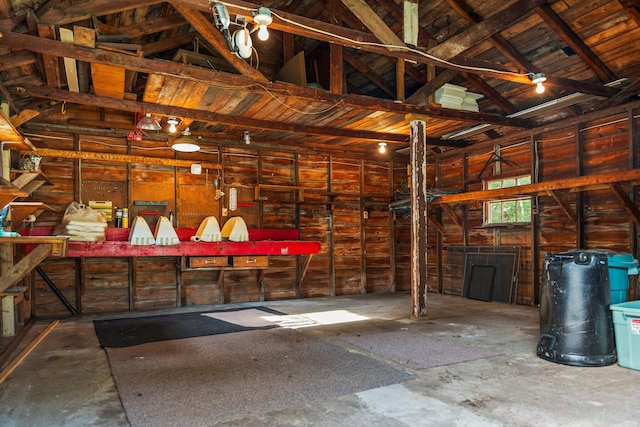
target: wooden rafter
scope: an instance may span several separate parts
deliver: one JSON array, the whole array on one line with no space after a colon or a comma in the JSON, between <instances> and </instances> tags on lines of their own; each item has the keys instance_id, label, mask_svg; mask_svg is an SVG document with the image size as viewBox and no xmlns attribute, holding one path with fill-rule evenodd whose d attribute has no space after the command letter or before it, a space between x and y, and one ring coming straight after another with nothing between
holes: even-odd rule
<instances>
[{"instance_id":1,"label":"wooden rafter","mask_svg":"<svg viewBox=\"0 0 640 427\"><path fill-rule=\"evenodd\" d=\"M30 46L30 50L46 54L55 54L89 62L97 62L123 66L130 70L148 73L164 73L183 78L190 78L202 81L224 82L229 85L247 91L264 93L265 87L272 93L282 93L310 102L322 102L406 114L419 114L428 115L432 117L524 128L533 128L536 123L527 119L509 118L495 114L479 113L432 107L422 107L364 96L333 94L329 92L280 83L264 83L258 84L251 78L173 62L156 61L118 53L83 47L16 33L6 33L0 40L0 45L13 46Z\"/></svg>"},{"instance_id":2,"label":"wooden rafter","mask_svg":"<svg viewBox=\"0 0 640 427\"><path fill-rule=\"evenodd\" d=\"M541 17L556 33L561 38L572 48L591 69L604 83L618 79L616 75L606 66L562 19L548 4L544 4L535 9Z\"/></svg>"},{"instance_id":3,"label":"wooden rafter","mask_svg":"<svg viewBox=\"0 0 640 427\"><path fill-rule=\"evenodd\" d=\"M239 58L235 53L229 51L225 38L199 11L191 9L180 4L173 4L174 8L187 20L206 41L216 48L217 52L237 70L243 75L250 77L255 80L261 82L268 82L268 79L260 72L243 59Z\"/></svg>"}]
</instances>

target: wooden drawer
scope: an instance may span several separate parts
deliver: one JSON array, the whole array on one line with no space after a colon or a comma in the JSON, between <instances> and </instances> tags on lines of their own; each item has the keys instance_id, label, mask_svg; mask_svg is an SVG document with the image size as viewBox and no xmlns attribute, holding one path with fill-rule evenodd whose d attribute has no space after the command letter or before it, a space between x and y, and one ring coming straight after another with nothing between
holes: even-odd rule
<instances>
[{"instance_id":1,"label":"wooden drawer","mask_svg":"<svg viewBox=\"0 0 640 427\"><path fill-rule=\"evenodd\" d=\"M193 268L216 267L223 267L229 265L228 261L228 257L224 256L220 256L216 257L189 257L189 267Z\"/></svg>"},{"instance_id":2,"label":"wooden drawer","mask_svg":"<svg viewBox=\"0 0 640 427\"><path fill-rule=\"evenodd\" d=\"M269 256L232 256L233 267L251 267L253 268L268 267L269 261Z\"/></svg>"}]
</instances>

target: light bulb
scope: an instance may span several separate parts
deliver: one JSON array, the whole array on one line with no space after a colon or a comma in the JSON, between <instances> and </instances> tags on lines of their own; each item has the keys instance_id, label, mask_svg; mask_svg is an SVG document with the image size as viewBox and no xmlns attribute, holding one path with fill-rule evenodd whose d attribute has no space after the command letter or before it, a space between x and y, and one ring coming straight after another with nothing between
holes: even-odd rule
<instances>
[{"instance_id":1,"label":"light bulb","mask_svg":"<svg viewBox=\"0 0 640 427\"><path fill-rule=\"evenodd\" d=\"M269 36L269 33L266 25L263 24L259 26L258 37L260 40L264 41L268 40Z\"/></svg>"},{"instance_id":2,"label":"light bulb","mask_svg":"<svg viewBox=\"0 0 640 427\"><path fill-rule=\"evenodd\" d=\"M179 123L176 117L174 116L169 116L167 122L169 125L169 132L171 133L175 133L177 130L177 126Z\"/></svg>"},{"instance_id":3,"label":"light bulb","mask_svg":"<svg viewBox=\"0 0 640 427\"><path fill-rule=\"evenodd\" d=\"M541 94L545 92L545 89L542 83L543 82L538 82L540 83L537 83L535 91L537 92L535 93Z\"/></svg>"},{"instance_id":4,"label":"light bulb","mask_svg":"<svg viewBox=\"0 0 640 427\"><path fill-rule=\"evenodd\" d=\"M387 144L383 142L381 142L377 145L379 145L379 152L381 153L385 153L386 151L386 146Z\"/></svg>"}]
</instances>

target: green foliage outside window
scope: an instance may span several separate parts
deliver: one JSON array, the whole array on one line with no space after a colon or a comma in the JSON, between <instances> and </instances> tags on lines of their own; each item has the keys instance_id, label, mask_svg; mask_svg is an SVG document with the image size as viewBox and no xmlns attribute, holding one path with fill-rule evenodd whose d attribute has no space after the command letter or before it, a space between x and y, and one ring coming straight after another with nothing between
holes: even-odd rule
<instances>
[{"instance_id":1,"label":"green foliage outside window","mask_svg":"<svg viewBox=\"0 0 640 427\"><path fill-rule=\"evenodd\" d=\"M485 224L489 225L522 223L531 223L531 197L518 197L516 198L497 200L493 200L485 202ZM531 178L528 174L527 176L513 177L490 180L485 182L485 188L489 190L505 188L523 185L531 184Z\"/></svg>"}]
</instances>

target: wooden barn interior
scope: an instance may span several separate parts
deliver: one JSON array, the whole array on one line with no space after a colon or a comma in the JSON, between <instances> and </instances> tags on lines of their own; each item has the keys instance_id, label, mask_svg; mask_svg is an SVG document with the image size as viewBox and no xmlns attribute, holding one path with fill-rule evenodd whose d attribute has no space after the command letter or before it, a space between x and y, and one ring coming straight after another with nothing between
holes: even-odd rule
<instances>
[{"instance_id":1,"label":"wooden barn interior","mask_svg":"<svg viewBox=\"0 0 640 427\"><path fill-rule=\"evenodd\" d=\"M316 408L273 406L261 412L222 417L208 413L210 425L334 425L517 425L562 424L561 419L538 413L551 407L576 425L640 424L640 409L612 390L638 391L638 372L616 365L592 369L554 364L536 357L540 305L547 256L577 250L597 250L640 258L639 162L640 0L267 0L263 1L153 0L0 0L0 140L2 160L0 199L0 294L3 314L0 365L9 370L0 383L0 425L93 425L148 425L128 406L118 379L105 374L113 414L96 416L82 400L94 380L83 380L65 410L77 416L64 418L53 403L32 408L23 391L33 381L46 391L44 375L55 371L57 385L68 379L79 366L57 365L60 347L92 366L110 368L91 322L105 319L265 307L296 316L312 308L347 311L393 324L394 329L467 341L498 353L470 362L414 369L413 378L372 384L321 400L291 401ZM551 371L558 375L553 384L567 399L541 398L506 396L508 388L538 383ZM374 396L354 410L349 401L373 390L414 404L405 414L397 408L373 409ZM68 219L82 211L107 221L80 231ZM640 300L637 274L629 272L623 301ZM324 329L331 338L365 332L331 326ZM204 425L195 408L180 425ZM202 230L207 220L219 228L212 239ZM488 391L479 370L495 380ZM603 403L572 407L573 399ZM576 396L576 384L594 395ZM431 424L420 421L427 414L436 415ZM477 325L474 334L460 325Z\"/></svg>"}]
</instances>

